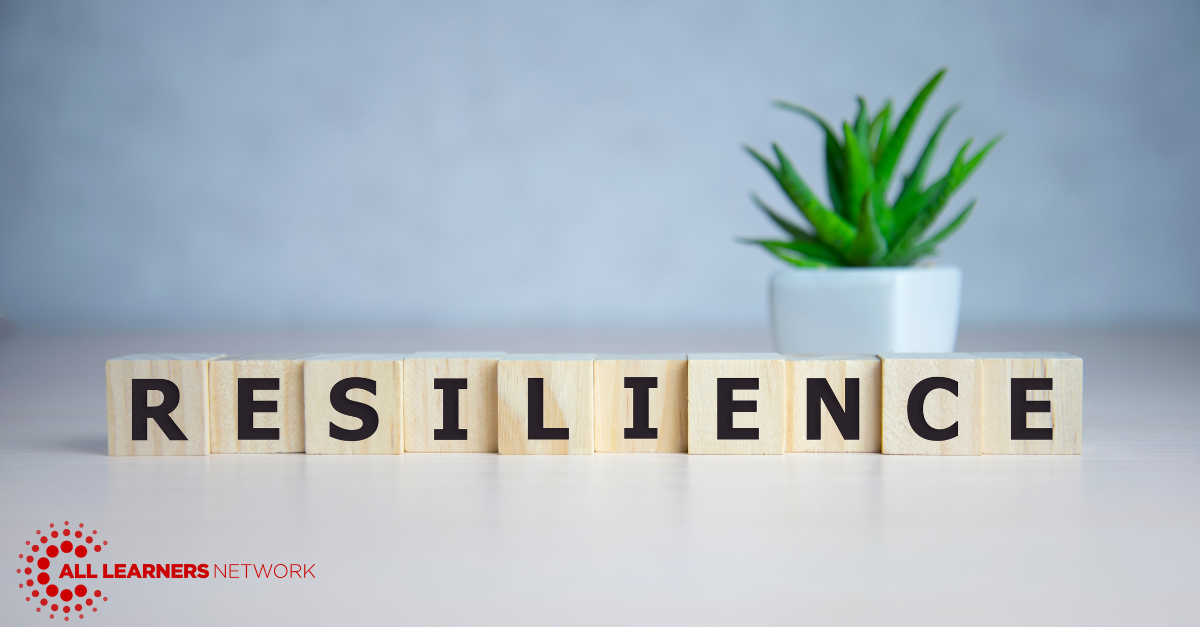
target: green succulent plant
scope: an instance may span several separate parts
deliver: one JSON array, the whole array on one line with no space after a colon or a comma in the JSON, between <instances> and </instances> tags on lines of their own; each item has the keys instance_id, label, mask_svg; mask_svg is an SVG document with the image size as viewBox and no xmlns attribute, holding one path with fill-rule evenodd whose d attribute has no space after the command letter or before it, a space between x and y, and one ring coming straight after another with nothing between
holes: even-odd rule
<instances>
[{"instance_id":1,"label":"green succulent plant","mask_svg":"<svg viewBox=\"0 0 1200 627\"><path fill-rule=\"evenodd\" d=\"M924 106L946 72L944 67L925 83L893 128L891 100L886 101L873 117L864 98L859 96L856 120L843 122L841 138L823 118L805 107L782 101L773 101L774 106L806 116L824 129L826 173L832 209L816 197L777 143L771 144L777 163L750 146L744 146L751 156L768 169L782 190L811 227L812 231L784 217L752 193L752 201L789 235L790 239L741 239L746 243L760 245L781 260L800 267L848 266L906 266L936 252L937 245L958 230L969 217L976 203L972 199L948 225L930 237L922 237L938 218L947 202L1003 136L998 134L973 155L968 156L972 140L965 141L945 174L928 185L924 184L942 132L958 107L952 107L943 115L912 170L905 177L893 201L886 195L910 134Z\"/></svg>"}]
</instances>

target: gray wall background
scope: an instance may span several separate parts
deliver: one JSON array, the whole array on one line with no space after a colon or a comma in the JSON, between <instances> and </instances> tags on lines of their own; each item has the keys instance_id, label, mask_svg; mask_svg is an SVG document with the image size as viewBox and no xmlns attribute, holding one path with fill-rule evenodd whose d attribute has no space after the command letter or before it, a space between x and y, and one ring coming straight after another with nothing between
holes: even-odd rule
<instances>
[{"instance_id":1,"label":"gray wall background","mask_svg":"<svg viewBox=\"0 0 1200 627\"><path fill-rule=\"evenodd\" d=\"M809 122L767 106L771 98L793 99L839 120L854 114L854 94L907 102L921 82L942 64L951 68L916 135L923 142L940 112L957 101L965 105L947 132L938 166L944 168L961 140L1009 134L949 209L979 198L976 214L940 257L965 269L964 319L967 324L1197 323L1200 319L1200 211L1194 178L1200 170L1200 36L1200 6L1193 2L865 2L453 3L147 2L7 2L0 7L0 301L23 328L68 330L323 327L374 325L746 325L766 323L765 281L778 262L732 238L775 232L747 201L751 189L783 206L769 179L738 147L780 141L812 183L823 191L820 135Z\"/></svg>"}]
</instances>

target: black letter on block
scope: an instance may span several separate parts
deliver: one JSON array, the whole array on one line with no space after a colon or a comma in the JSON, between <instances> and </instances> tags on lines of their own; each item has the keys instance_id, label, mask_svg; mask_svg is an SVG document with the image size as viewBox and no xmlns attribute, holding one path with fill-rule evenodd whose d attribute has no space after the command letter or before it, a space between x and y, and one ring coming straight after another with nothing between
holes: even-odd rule
<instances>
[{"instance_id":1,"label":"black letter on block","mask_svg":"<svg viewBox=\"0 0 1200 627\"><path fill-rule=\"evenodd\" d=\"M657 388L657 377L624 377L624 388L633 389L633 428L624 428L624 439L657 439L657 429L649 427L649 388Z\"/></svg>"},{"instance_id":2,"label":"black letter on block","mask_svg":"<svg viewBox=\"0 0 1200 627\"><path fill-rule=\"evenodd\" d=\"M569 440L569 428L547 428L543 426L543 378L528 378L528 440Z\"/></svg>"},{"instance_id":3,"label":"black letter on block","mask_svg":"<svg viewBox=\"0 0 1200 627\"><path fill-rule=\"evenodd\" d=\"M347 394L351 389L361 389L376 395L376 381L361 377L350 377L340 381L332 387L330 394L330 401L333 408L341 414L361 419L362 425L359 429L353 430L344 429L331 422L329 426L330 437L337 440L350 442L365 440L376 432L379 422L378 414L372 407L366 404L348 399Z\"/></svg>"},{"instance_id":4,"label":"black letter on block","mask_svg":"<svg viewBox=\"0 0 1200 627\"><path fill-rule=\"evenodd\" d=\"M938 442L950 440L958 435L958 421L948 427L940 429L935 428L928 424L924 416L923 407L926 396L934 389L945 389L955 396L959 393L957 381L943 377L930 377L919 382L911 391L908 401L908 413L909 423L914 432L923 439Z\"/></svg>"},{"instance_id":5,"label":"black letter on block","mask_svg":"<svg viewBox=\"0 0 1200 627\"><path fill-rule=\"evenodd\" d=\"M1027 400L1027 392L1031 390L1052 390L1052 378L1011 378L1011 440L1053 440L1053 428L1036 428L1028 427L1026 421L1026 413L1047 413L1051 411L1051 405L1050 401Z\"/></svg>"},{"instance_id":6,"label":"black letter on block","mask_svg":"<svg viewBox=\"0 0 1200 627\"><path fill-rule=\"evenodd\" d=\"M739 412L752 413L757 411L757 403L753 400L733 400L733 390L759 390L759 378L717 378L718 393L717 408L717 440L759 440L759 428L733 428L733 412Z\"/></svg>"},{"instance_id":7,"label":"black letter on block","mask_svg":"<svg viewBox=\"0 0 1200 627\"><path fill-rule=\"evenodd\" d=\"M859 378L846 378L845 384L846 408L839 406L836 396L827 379L821 378L807 378L807 440L821 440L821 403L824 403L844 440L858 440L860 419L859 400Z\"/></svg>"},{"instance_id":8,"label":"black letter on block","mask_svg":"<svg viewBox=\"0 0 1200 627\"><path fill-rule=\"evenodd\" d=\"M434 378L434 389L443 390L443 424L441 429L434 429L434 440L468 440L468 430L459 428L459 398L458 391L468 389L467 378L448 378L440 379Z\"/></svg>"},{"instance_id":9,"label":"black letter on block","mask_svg":"<svg viewBox=\"0 0 1200 627\"><path fill-rule=\"evenodd\" d=\"M153 419L169 440L188 440L168 414L178 406L180 399L180 391L173 382L163 379L132 379L132 440L148 440L148 420ZM164 399L161 404L151 407L147 406L148 393L151 389L163 393Z\"/></svg>"},{"instance_id":10,"label":"black letter on block","mask_svg":"<svg viewBox=\"0 0 1200 627\"><path fill-rule=\"evenodd\" d=\"M279 390L280 386L279 378L238 378L238 440L280 440L279 428L254 428L253 417L255 412L269 413L277 411L277 401L254 401L254 392L258 390Z\"/></svg>"}]
</instances>

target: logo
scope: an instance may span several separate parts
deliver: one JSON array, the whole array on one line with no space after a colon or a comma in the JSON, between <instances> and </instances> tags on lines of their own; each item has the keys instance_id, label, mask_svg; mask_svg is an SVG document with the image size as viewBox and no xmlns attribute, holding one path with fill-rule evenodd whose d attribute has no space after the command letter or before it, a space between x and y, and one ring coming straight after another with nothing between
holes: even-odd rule
<instances>
[{"instance_id":1,"label":"logo","mask_svg":"<svg viewBox=\"0 0 1200 627\"><path fill-rule=\"evenodd\" d=\"M34 539L25 541L26 549L18 556L22 564L16 571L26 580L18 585L24 594L25 600L33 606L36 612L45 613L52 619L59 615L67 622L74 616L81 620L89 612L96 612L100 604L109 600L99 589L92 589L84 583L59 585L51 582L53 572L60 573L56 580L65 572L72 576L72 582L95 577L88 563L86 571L80 572L80 563L67 563L72 557L81 560L94 553L99 553L107 545L107 541L100 540L96 530L86 533L84 524L80 522L75 530L71 528L69 521L64 521L62 528L55 528L55 523L50 523L47 532L36 530Z\"/></svg>"}]
</instances>

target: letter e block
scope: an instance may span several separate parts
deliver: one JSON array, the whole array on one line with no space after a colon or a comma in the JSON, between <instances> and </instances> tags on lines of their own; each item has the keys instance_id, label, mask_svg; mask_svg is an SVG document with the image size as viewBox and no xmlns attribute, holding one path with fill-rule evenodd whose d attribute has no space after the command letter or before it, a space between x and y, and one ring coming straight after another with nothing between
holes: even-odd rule
<instances>
[{"instance_id":1,"label":"letter e block","mask_svg":"<svg viewBox=\"0 0 1200 627\"><path fill-rule=\"evenodd\" d=\"M593 388L593 355L506 355L498 361L497 387L498 397L498 449L500 454L590 454L594 451Z\"/></svg>"},{"instance_id":2,"label":"letter e block","mask_svg":"<svg viewBox=\"0 0 1200 627\"><path fill-rule=\"evenodd\" d=\"M403 355L348 354L344 355L316 355L305 360L303 366L304 406L304 451L309 454L398 454L403 452L402 385Z\"/></svg>"},{"instance_id":3,"label":"letter e block","mask_svg":"<svg viewBox=\"0 0 1200 627\"><path fill-rule=\"evenodd\" d=\"M411 354L405 361L404 372L404 434L405 450L411 452L497 452L497 363L504 353L436 352Z\"/></svg>"},{"instance_id":4,"label":"letter e block","mask_svg":"<svg viewBox=\"0 0 1200 627\"><path fill-rule=\"evenodd\" d=\"M595 395L595 451L600 452L663 452L682 453L687 451L687 355L597 355L594 365Z\"/></svg>"},{"instance_id":5,"label":"letter e block","mask_svg":"<svg viewBox=\"0 0 1200 627\"><path fill-rule=\"evenodd\" d=\"M856 452L879 453L881 449L882 406L881 361L875 355L785 355L789 396L786 452Z\"/></svg>"},{"instance_id":6,"label":"letter e block","mask_svg":"<svg viewBox=\"0 0 1200 627\"><path fill-rule=\"evenodd\" d=\"M209 420L209 363L220 354L135 354L106 361L108 449L111 456L176 455L207 455L210 451Z\"/></svg>"},{"instance_id":7,"label":"letter e block","mask_svg":"<svg viewBox=\"0 0 1200 627\"><path fill-rule=\"evenodd\" d=\"M252 355L229 357L211 361L209 372L211 453L304 453L304 400L303 367L305 356L297 355L271 356Z\"/></svg>"},{"instance_id":8,"label":"letter e block","mask_svg":"<svg viewBox=\"0 0 1200 627\"><path fill-rule=\"evenodd\" d=\"M781 355L773 353L758 354L688 354L688 454L780 454L784 452L787 415L786 369Z\"/></svg>"},{"instance_id":9,"label":"letter e block","mask_svg":"<svg viewBox=\"0 0 1200 627\"><path fill-rule=\"evenodd\" d=\"M1079 358L1065 353L976 353L980 372L983 419L983 454L1055 454L1078 455L1082 452L1083 361Z\"/></svg>"},{"instance_id":10,"label":"letter e block","mask_svg":"<svg viewBox=\"0 0 1200 627\"><path fill-rule=\"evenodd\" d=\"M946 354L882 354L882 453L920 455L981 455L982 421L978 385L979 381L975 357L969 354L950 353Z\"/></svg>"}]
</instances>

